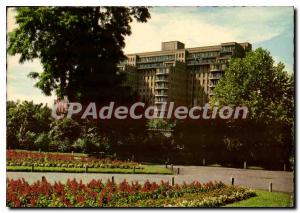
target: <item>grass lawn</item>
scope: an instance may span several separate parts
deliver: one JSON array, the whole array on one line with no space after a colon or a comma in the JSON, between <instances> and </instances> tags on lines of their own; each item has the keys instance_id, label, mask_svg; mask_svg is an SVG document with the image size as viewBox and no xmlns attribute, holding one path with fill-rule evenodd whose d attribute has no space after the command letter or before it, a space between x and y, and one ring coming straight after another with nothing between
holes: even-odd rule
<instances>
[{"instance_id":1,"label":"grass lawn","mask_svg":"<svg viewBox=\"0 0 300 213\"><path fill-rule=\"evenodd\" d=\"M250 198L246 200L241 201L224 206L226 207L292 207L292 199L290 194L284 193L274 192L270 192L262 190L255 190L255 191L257 195L258 196Z\"/></svg>"},{"instance_id":2,"label":"grass lawn","mask_svg":"<svg viewBox=\"0 0 300 213\"><path fill-rule=\"evenodd\" d=\"M173 174L173 172L167 168L155 165L143 165L143 169L137 169L135 170L135 174L164 174L169 175ZM34 172L64 172L77 173L81 173L85 172L85 168L74 168L54 167L34 167ZM88 168L88 173L118 173L131 174L133 173L133 169L110 168L109 168ZM31 167L29 166L7 166L6 169L8 171L24 171L31 172Z\"/></svg>"}]
</instances>

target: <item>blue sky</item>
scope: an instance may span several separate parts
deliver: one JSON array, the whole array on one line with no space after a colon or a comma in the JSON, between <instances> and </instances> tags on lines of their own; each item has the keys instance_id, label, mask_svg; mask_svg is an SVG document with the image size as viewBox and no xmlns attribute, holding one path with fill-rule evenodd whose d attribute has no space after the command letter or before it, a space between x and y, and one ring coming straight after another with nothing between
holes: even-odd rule
<instances>
[{"instance_id":1,"label":"blue sky","mask_svg":"<svg viewBox=\"0 0 300 213\"><path fill-rule=\"evenodd\" d=\"M128 53L159 50L161 46L161 41L167 41L178 40L185 43L186 47L192 47L218 44L224 42L236 41L239 42L248 42L252 43L254 49L262 47L270 51L276 62L280 61L284 63L288 72L292 74L294 59L293 53L294 47L293 40L294 36L293 7L152 7L150 11L152 18L146 23L132 23L132 35L126 38L126 46L124 52ZM38 60L21 64L18 63L18 56L7 56L7 96L8 100L32 100L37 103L43 102L51 105L55 96L46 97L37 89L33 87L34 81L27 78L27 74L32 71L41 72L42 68ZM14 11L8 10L8 32L17 26L14 23Z\"/></svg>"}]
</instances>

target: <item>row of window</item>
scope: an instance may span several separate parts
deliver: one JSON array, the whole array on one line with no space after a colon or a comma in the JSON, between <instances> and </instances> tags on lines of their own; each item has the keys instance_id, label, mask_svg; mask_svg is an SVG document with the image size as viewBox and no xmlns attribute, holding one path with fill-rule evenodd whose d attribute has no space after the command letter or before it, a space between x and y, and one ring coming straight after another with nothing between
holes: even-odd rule
<instances>
[{"instance_id":1,"label":"row of window","mask_svg":"<svg viewBox=\"0 0 300 213\"><path fill-rule=\"evenodd\" d=\"M162 68L158 69L159 70L155 73L158 74L168 74L169 72L169 68Z\"/></svg>"},{"instance_id":2,"label":"row of window","mask_svg":"<svg viewBox=\"0 0 300 213\"><path fill-rule=\"evenodd\" d=\"M176 55L180 58L184 58L184 53L179 53Z\"/></svg>"},{"instance_id":3,"label":"row of window","mask_svg":"<svg viewBox=\"0 0 300 213\"><path fill-rule=\"evenodd\" d=\"M200 59L196 60L189 60L187 61L187 65L192 65L205 64L210 63L214 63L217 61L214 59Z\"/></svg>"},{"instance_id":4,"label":"row of window","mask_svg":"<svg viewBox=\"0 0 300 213\"><path fill-rule=\"evenodd\" d=\"M226 68L226 64L220 64L222 65L218 64L214 64L212 65L211 66L211 70L224 70Z\"/></svg>"},{"instance_id":5,"label":"row of window","mask_svg":"<svg viewBox=\"0 0 300 213\"><path fill-rule=\"evenodd\" d=\"M173 55L165 55L163 56L158 56L148 57L140 58L136 61L139 62L144 63L151 62L155 62L166 61L175 60L175 56Z\"/></svg>"},{"instance_id":6,"label":"row of window","mask_svg":"<svg viewBox=\"0 0 300 213\"><path fill-rule=\"evenodd\" d=\"M132 57L131 59L131 57L127 60L130 62L134 62L135 60L136 59Z\"/></svg>"},{"instance_id":7,"label":"row of window","mask_svg":"<svg viewBox=\"0 0 300 213\"><path fill-rule=\"evenodd\" d=\"M138 69L141 68L139 69L144 68L156 68L163 67L163 63L151 63L147 64L138 64L137 67Z\"/></svg>"},{"instance_id":8,"label":"row of window","mask_svg":"<svg viewBox=\"0 0 300 213\"><path fill-rule=\"evenodd\" d=\"M222 48L222 52L229 52L234 50L235 48L235 46L223 46Z\"/></svg>"},{"instance_id":9,"label":"row of window","mask_svg":"<svg viewBox=\"0 0 300 213\"><path fill-rule=\"evenodd\" d=\"M207 52L193 53L189 54L188 58L190 59L193 58L198 58L213 57L217 57L219 56L219 52L217 51L213 51L211 52Z\"/></svg>"}]
</instances>

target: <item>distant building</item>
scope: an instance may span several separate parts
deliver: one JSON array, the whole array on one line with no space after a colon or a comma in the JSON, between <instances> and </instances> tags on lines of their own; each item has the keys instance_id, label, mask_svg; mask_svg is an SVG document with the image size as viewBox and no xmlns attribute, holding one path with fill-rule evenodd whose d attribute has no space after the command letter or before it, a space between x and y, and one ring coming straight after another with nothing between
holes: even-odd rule
<instances>
[{"instance_id":1,"label":"distant building","mask_svg":"<svg viewBox=\"0 0 300 213\"><path fill-rule=\"evenodd\" d=\"M146 102L151 105L159 105L164 102L175 102L176 105L182 105L189 106L200 105L208 102L218 81L222 76L230 58L235 57L243 57L247 51L252 49L251 43L241 43L231 42L213 46L209 46L189 48L185 48L184 44L178 41L171 41L169 42L163 42L160 51L129 54L127 56L127 60L122 62L119 66L120 70L128 73L130 80L129 84L133 86L142 101Z\"/></svg>"}]
</instances>

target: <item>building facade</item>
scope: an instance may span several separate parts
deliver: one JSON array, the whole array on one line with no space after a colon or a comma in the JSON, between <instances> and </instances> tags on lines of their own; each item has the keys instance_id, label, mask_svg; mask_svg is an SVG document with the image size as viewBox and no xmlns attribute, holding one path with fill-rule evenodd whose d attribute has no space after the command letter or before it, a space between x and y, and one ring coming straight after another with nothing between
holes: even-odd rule
<instances>
[{"instance_id":1,"label":"building facade","mask_svg":"<svg viewBox=\"0 0 300 213\"><path fill-rule=\"evenodd\" d=\"M171 41L169 42L163 42L160 51L129 54L127 55L127 60L118 66L126 72L126 67L130 67L130 75L135 75L136 84L131 83L139 96L141 101L148 103L150 105L157 105L158 107L165 102L173 102L177 105L191 106L202 105L208 102L210 97L213 96L213 91L219 79L224 75L224 71L231 57L243 57L247 51L252 50L252 45L247 42L243 43L231 42L218 45L190 48L186 48L184 43L177 41Z\"/></svg>"}]
</instances>

